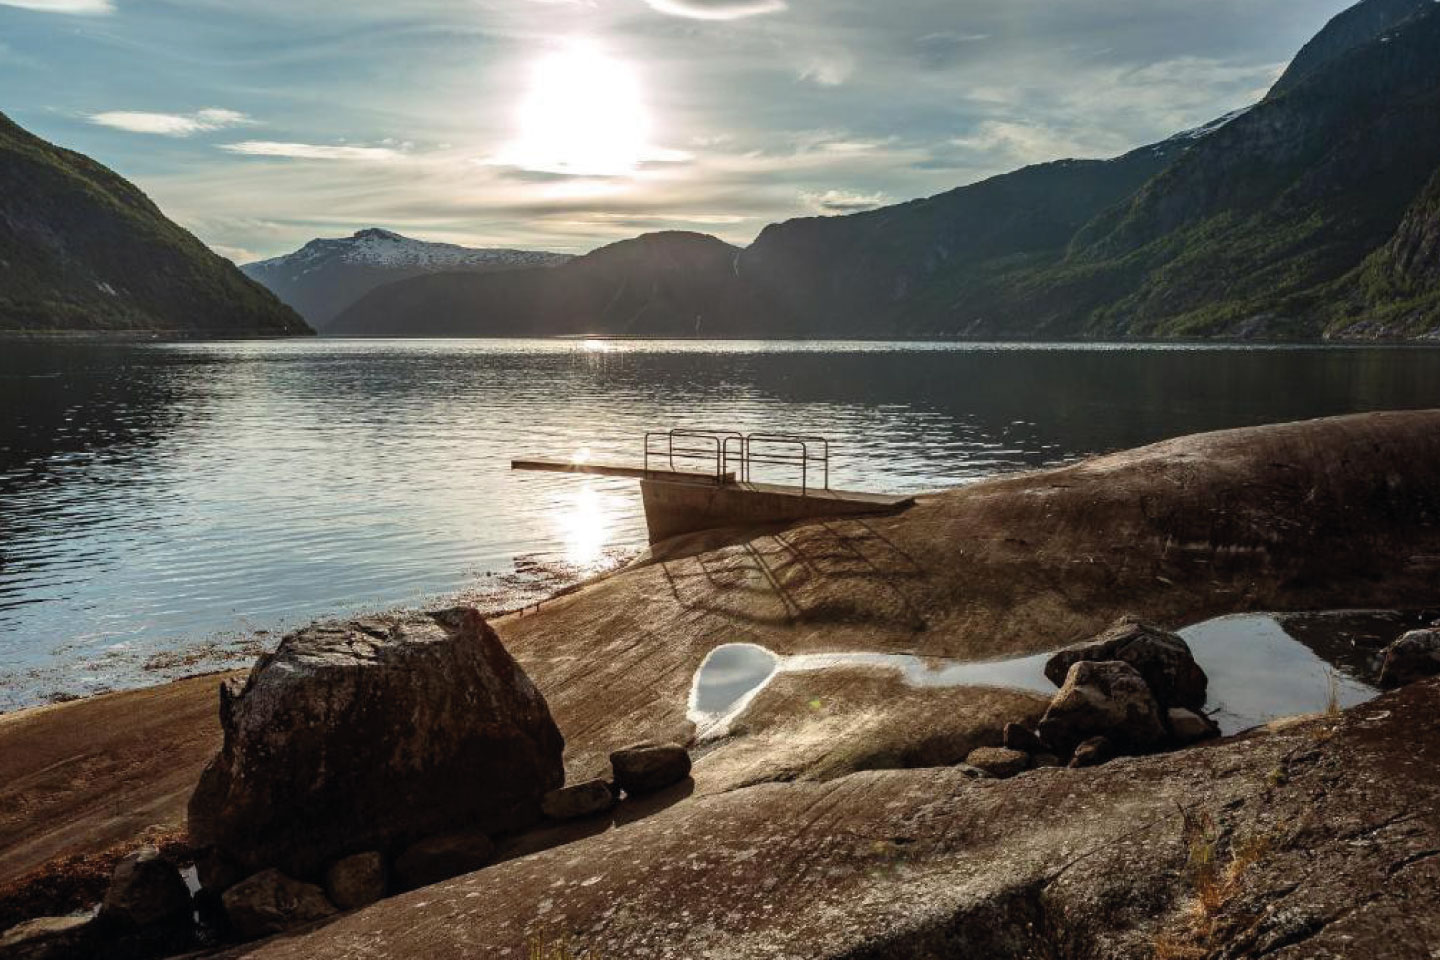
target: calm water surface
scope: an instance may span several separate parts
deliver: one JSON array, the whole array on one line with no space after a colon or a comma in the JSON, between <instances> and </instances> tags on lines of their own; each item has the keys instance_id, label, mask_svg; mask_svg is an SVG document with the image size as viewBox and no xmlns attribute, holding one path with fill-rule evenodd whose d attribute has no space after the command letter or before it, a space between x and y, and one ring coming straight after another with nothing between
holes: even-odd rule
<instances>
[{"instance_id":1,"label":"calm water surface","mask_svg":"<svg viewBox=\"0 0 1440 960\"><path fill-rule=\"evenodd\" d=\"M637 488L629 481L510 473L509 458L522 453L635 460L642 431L681 425L824 434L834 441L833 486L899 492L926 490L1202 430L1373 409L1440 407L1440 350L930 344L323 340L165 344L0 342L0 709L244 661L281 629L331 614L470 599L492 609L510 608L633 554L645 541Z\"/></svg>"}]
</instances>

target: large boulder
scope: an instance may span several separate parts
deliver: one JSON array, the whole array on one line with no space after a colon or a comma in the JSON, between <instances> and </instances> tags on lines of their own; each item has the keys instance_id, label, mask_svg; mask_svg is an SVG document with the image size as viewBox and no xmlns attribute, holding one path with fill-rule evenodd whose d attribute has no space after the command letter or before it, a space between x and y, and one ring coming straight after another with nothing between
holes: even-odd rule
<instances>
[{"instance_id":1,"label":"large boulder","mask_svg":"<svg viewBox=\"0 0 1440 960\"><path fill-rule=\"evenodd\" d=\"M1143 751L1156 745L1165 735L1160 708L1144 678L1130 664L1118 661L1096 662L1083 660L1071 666L1060 691L1056 694L1039 724L1039 737L1059 753L1069 756L1077 745L1093 737L1104 736L1121 751Z\"/></svg>"},{"instance_id":2,"label":"large boulder","mask_svg":"<svg viewBox=\"0 0 1440 960\"><path fill-rule=\"evenodd\" d=\"M1391 644L1385 651L1379 679L1382 686L1401 686L1429 676L1440 674L1440 629L1411 630Z\"/></svg>"},{"instance_id":3,"label":"large boulder","mask_svg":"<svg viewBox=\"0 0 1440 960\"><path fill-rule=\"evenodd\" d=\"M223 893L222 902L233 935L242 940L251 940L303 926L332 916L337 912L319 886L300 882L274 869L267 869L238 883Z\"/></svg>"},{"instance_id":4,"label":"large boulder","mask_svg":"<svg viewBox=\"0 0 1440 960\"><path fill-rule=\"evenodd\" d=\"M678 744L660 744L647 742L632 745L612 753L610 758L617 785L629 796L637 796L655 792L685 780L691 773L691 759L686 749Z\"/></svg>"},{"instance_id":5,"label":"large boulder","mask_svg":"<svg viewBox=\"0 0 1440 960\"><path fill-rule=\"evenodd\" d=\"M99 916L104 924L122 929L138 929L158 927L188 927L192 920L192 905L190 893L177 867L162 857L154 846L147 845L122 859L114 871L101 905Z\"/></svg>"},{"instance_id":6,"label":"large boulder","mask_svg":"<svg viewBox=\"0 0 1440 960\"><path fill-rule=\"evenodd\" d=\"M1122 618L1103 633L1091 640L1064 648L1050 657L1044 669L1046 677L1058 686L1063 685L1071 667L1077 662L1123 661L1134 667L1145 680L1158 702L1164 707L1181 707L1197 711L1204 707L1209 679L1196 661L1187 643L1179 636L1131 618Z\"/></svg>"},{"instance_id":7,"label":"large boulder","mask_svg":"<svg viewBox=\"0 0 1440 960\"><path fill-rule=\"evenodd\" d=\"M222 687L220 716L224 745L205 770L189 805L189 832L205 863L225 866L201 874L205 885L227 873L233 879L273 866L300 879L321 879L325 865L364 850L393 853L418 839L460 829L498 833L524 828L538 821L542 796L563 783L563 741L543 697L476 610L462 608L438 613L318 624L285 636L276 652L260 659L243 685Z\"/></svg>"}]
</instances>

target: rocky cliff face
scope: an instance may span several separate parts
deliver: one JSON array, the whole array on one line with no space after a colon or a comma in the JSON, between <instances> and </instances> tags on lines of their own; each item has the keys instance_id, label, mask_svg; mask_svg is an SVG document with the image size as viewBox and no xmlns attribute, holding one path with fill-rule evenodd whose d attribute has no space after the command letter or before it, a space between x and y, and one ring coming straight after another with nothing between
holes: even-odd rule
<instances>
[{"instance_id":1,"label":"rocky cliff face","mask_svg":"<svg viewBox=\"0 0 1440 960\"><path fill-rule=\"evenodd\" d=\"M291 335L311 332L301 318L182 228L170 221L139 189L94 160L45 142L0 115L0 329L87 331L154 331L194 335Z\"/></svg>"}]
</instances>

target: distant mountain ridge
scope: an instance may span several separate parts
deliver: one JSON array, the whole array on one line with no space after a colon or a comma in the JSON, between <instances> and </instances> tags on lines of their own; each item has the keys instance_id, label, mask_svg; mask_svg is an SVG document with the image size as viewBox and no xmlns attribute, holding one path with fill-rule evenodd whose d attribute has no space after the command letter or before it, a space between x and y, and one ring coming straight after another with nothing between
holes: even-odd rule
<instances>
[{"instance_id":1,"label":"distant mountain ridge","mask_svg":"<svg viewBox=\"0 0 1440 960\"><path fill-rule=\"evenodd\" d=\"M155 332L199 336L293 335L312 333L297 314L163 214L138 188L91 158L46 142L0 114L0 330L91 332Z\"/></svg>"},{"instance_id":2,"label":"distant mountain ridge","mask_svg":"<svg viewBox=\"0 0 1440 960\"><path fill-rule=\"evenodd\" d=\"M241 266L243 273L261 283L322 331L338 313L376 287L412 277L441 272L477 272L555 266L572 258L568 255L537 251L506 249L480 249L413 239L379 228L368 228L344 238L315 239L293 253Z\"/></svg>"},{"instance_id":3,"label":"distant mountain ridge","mask_svg":"<svg viewBox=\"0 0 1440 960\"><path fill-rule=\"evenodd\" d=\"M783 336L774 313L736 282L734 267L740 249L711 236L677 231L650 234L606 246L556 267L481 273L446 273L417 277L379 287L340 314L326 331L338 335L379 336L560 336L602 331L617 336Z\"/></svg>"},{"instance_id":4,"label":"distant mountain ridge","mask_svg":"<svg viewBox=\"0 0 1440 960\"><path fill-rule=\"evenodd\" d=\"M679 235L652 235L601 249L557 271L566 295L547 298L527 270L509 281L459 281L442 274L375 291L337 318L333 330L382 335L430 329L450 336L566 332L613 334L829 337L1353 339L1440 338L1440 81L1440 5L1433 0L1365 0L1332 19L1304 48L1261 102L1112 160L1070 160L1032 166L928 198L846 216L801 218L766 227L750 247L725 255L718 239L684 271L655 271L618 252L627 244L659 254ZM700 249L700 235L689 234L685 246Z\"/></svg>"}]
</instances>

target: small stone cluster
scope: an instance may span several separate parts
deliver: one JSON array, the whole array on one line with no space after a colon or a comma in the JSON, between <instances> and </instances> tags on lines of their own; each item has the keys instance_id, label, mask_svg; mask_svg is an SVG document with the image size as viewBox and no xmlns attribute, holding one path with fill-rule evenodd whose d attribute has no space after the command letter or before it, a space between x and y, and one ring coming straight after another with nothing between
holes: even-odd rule
<instances>
[{"instance_id":1,"label":"small stone cluster","mask_svg":"<svg viewBox=\"0 0 1440 960\"><path fill-rule=\"evenodd\" d=\"M1012 722L1003 729L1003 747L984 747L971 752L965 763L982 775L1003 778L1037 767L1060 766L1080 767L1097 765L1119 755L1147 753L1190 744L1220 735L1218 726L1202 712L1209 681L1182 637L1131 618L1123 618L1098 637L1056 652L1045 665L1045 675L1060 688L1034 731Z\"/></svg>"}]
</instances>

